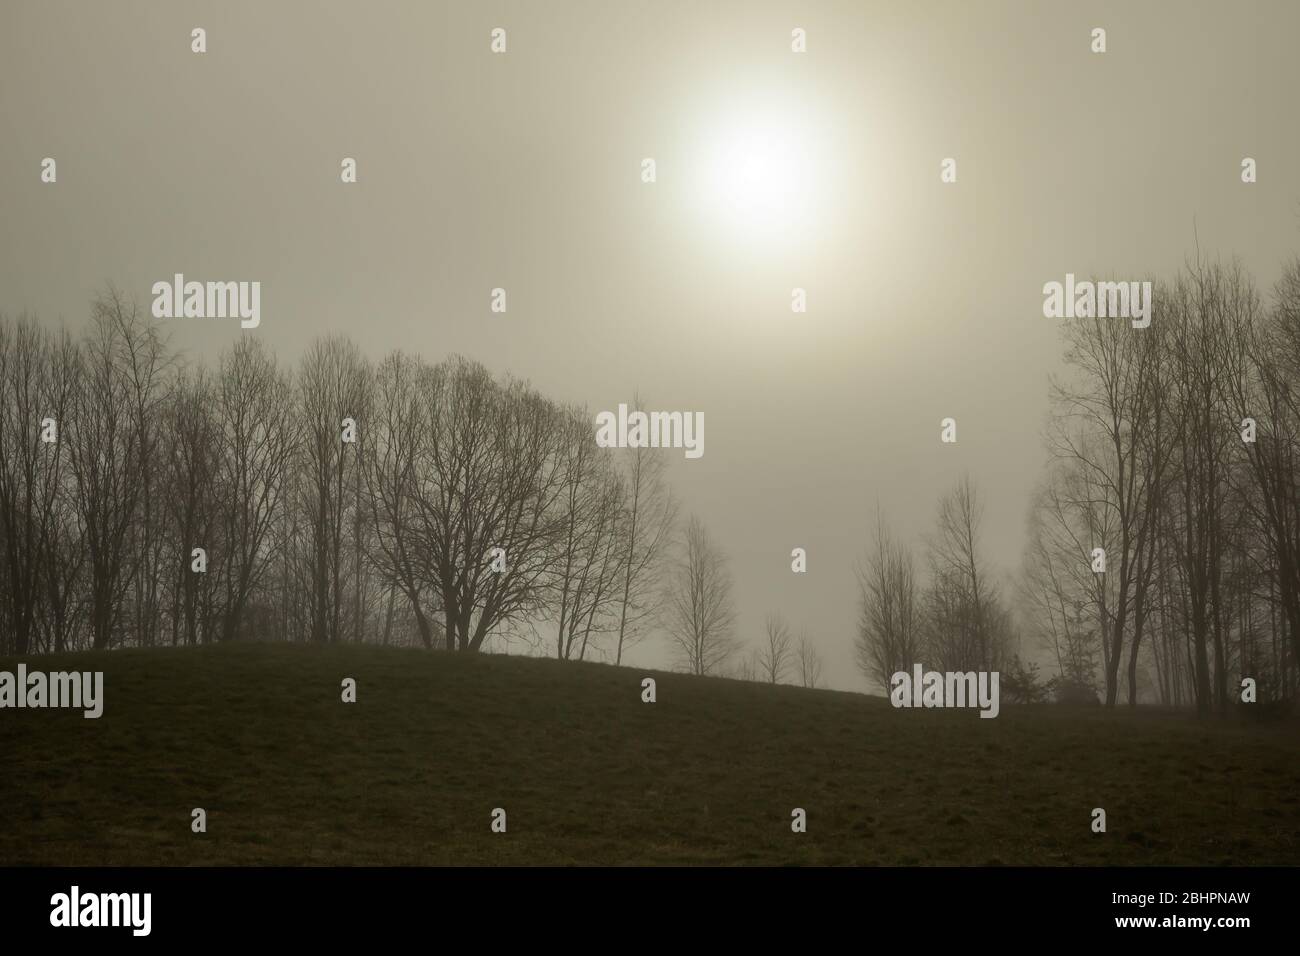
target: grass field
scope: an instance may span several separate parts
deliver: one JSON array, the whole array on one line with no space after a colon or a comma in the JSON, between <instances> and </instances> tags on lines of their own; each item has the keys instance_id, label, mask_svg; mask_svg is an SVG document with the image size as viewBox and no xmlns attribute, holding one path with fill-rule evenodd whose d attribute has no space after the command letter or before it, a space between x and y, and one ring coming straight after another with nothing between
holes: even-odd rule
<instances>
[{"instance_id":1,"label":"grass field","mask_svg":"<svg viewBox=\"0 0 1300 956\"><path fill-rule=\"evenodd\" d=\"M0 710L0 865L271 864L1300 864L1300 736L1295 723L1270 726L1202 725L1182 715L1005 706L994 721L970 711L892 710L882 698L656 673L658 702L641 702L641 670L513 657L460 655L358 646L234 645L214 647L69 655L26 661L36 670L104 670L105 715L88 721L78 711ZM193 807L208 810L208 833L191 833ZM1089 831L1093 807L1106 808L1108 833ZM358 681L358 702L339 701L344 676ZM807 833L791 833L791 809L807 810ZM489 831L494 807L507 810L507 833Z\"/></svg>"}]
</instances>

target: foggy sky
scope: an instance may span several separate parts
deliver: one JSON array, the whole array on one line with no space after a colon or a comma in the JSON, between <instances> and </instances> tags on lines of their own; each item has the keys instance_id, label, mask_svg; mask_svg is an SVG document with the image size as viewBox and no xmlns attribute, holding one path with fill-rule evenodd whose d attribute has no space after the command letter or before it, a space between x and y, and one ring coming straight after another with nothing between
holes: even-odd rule
<instances>
[{"instance_id":1,"label":"foggy sky","mask_svg":"<svg viewBox=\"0 0 1300 956\"><path fill-rule=\"evenodd\" d=\"M1297 124L1299 3L638 3L38 2L0 1L0 310L83 328L93 295L111 281L148 308L152 283L172 277L262 282L262 325L245 333L237 321L166 319L175 347L206 361L242 335L261 335L282 361L295 363L314 335L349 334L373 360L400 346L435 361L455 351L530 380L549 397L604 411L641 392L650 408L704 412L706 455L692 462L670 450L672 487L732 557L741 637L757 645L766 611L778 609L822 649L830 687L867 689L851 660L857 596L851 563L865 546L877 499L897 535L916 542L932 525L937 498L968 470L985 496L985 552L1009 579L1020 565L1029 493L1041 477L1049 379L1061 352L1058 323L1042 317L1042 285L1070 273L1154 279L1169 275L1194 248L1240 257L1266 290L1300 247L1300 128ZM703 193L705 159L740 117L755 117L802 138L817 176L787 228L754 235L730 225ZM667 665L666 644L653 637L631 653L632 663ZM510 295L507 315L489 312L489 291L501 285ZM342 157L358 159L359 184L339 183ZM489 54L489 31L507 28L509 53ZM957 418L958 444L939 443L939 420ZM790 573L790 550L808 548L809 574ZM1259 161L1259 183L1240 183L1241 157ZM808 314L790 313L791 288L808 290ZM1089 52L1092 27L1107 28L1108 53ZM957 158L958 183L940 184L939 162ZM190 53L190 29L207 29L208 53ZM790 30L807 29L808 53L790 53ZM58 184L40 183L40 161L57 159ZM641 158L656 158L658 183L640 182Z\"/></svg>"}]
</instances>

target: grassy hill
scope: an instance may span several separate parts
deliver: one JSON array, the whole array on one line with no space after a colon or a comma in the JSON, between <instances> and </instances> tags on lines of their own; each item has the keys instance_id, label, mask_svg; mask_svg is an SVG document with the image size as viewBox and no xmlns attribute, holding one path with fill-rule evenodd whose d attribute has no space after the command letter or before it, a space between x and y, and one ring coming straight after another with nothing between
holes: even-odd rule
<instances>
[{"instance_id":1,"label":"grassy hill","mask_svg":"<svg viewBox=\"0 0 1300 956\"><path fill-rule=\"evenodd\" d=\"M641 703L641 670L513 657L471 656L360 646L237 645L191 649L78 654L27 661L32 668L106 671L104 717L85 721L79 711L0 710L0 864L987 864L1300 864L1300 736L1294 727L1203 726L1182 715L1004 707L1000 718L981 721L975 711L892 710L883 700L860 695L656 673L658 702ZM1090 833L1091 808L1106 808L1109 833ZM493 807L508 811L508 833L489 832ZM358 680L358 703L339 701L344 676ZM189 830L194 806L208 810L208 833ZM791 833L793 807L807 809L808 832Z\"/></svg>"}]
</instances>

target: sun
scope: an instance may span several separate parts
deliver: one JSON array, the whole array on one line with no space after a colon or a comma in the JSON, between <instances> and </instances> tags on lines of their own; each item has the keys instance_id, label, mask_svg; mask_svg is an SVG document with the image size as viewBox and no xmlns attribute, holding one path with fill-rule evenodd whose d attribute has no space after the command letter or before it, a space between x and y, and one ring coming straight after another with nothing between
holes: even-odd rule
<instances>
[{"instance_id":1,"label":"sun","mask_svg":"<svg viewBox=\"0 0 1300 956\"><path fill-rule=\"evenodd\" d=\"M806 213L807 169L799 154L798 144L786 130L776 127L765 129L741 130L724 134L713 149L708 168L708 190L716 212L741 228L776 228Z\"/></svg>"},{"instance_id":2,"label":"sun","mask_svg":"<svg viewBox=\"0 0 1300 956\"><path fill-rule=\"evenodd\" d=\"M802 233L815 223L819 196L818 144L807 123L787 111L754 109L735 112L722 122L710 124L701 153L696 204L707 220L723 232L729 243L767 243Z\"/></svg>"}]
</instances>

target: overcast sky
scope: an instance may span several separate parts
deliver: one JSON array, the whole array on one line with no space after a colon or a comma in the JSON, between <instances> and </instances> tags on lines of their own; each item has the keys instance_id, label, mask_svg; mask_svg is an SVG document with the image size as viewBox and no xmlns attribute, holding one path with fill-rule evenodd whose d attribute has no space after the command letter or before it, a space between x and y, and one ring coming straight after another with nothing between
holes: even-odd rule
<instances>
[{"instance_id":1,"label":"overcast sky","mask_svg":"<svg viewBox=\"0 0 1300 956\"><path fill-rule=\"evenodd\" d=\"M767 610L779 609L822 648L831 687L867 689L850 656L857 602L852 559L863 549L877 499L897 533L914 540L931 527L937 497L967 470L984 493L986 553L1010 577L1020 566L1028 495L1041 475L1048 380L1061 352L1058 324L1042 316L1042 285L1072 272L1138 279L1168 275L1194 247L1240 257L1266 287L1300 246L1299 3L636 3L632 2L0 2L0 310L82 327L92 295L110 281L148 305L155 280L260 280L262 325L242 332L237 321L169 319L174 345L203 360L243 335L259 335L291 362L315 335L347 333L374 359L399 346L435 360L455 351L525 378L554 398L611 410L639 389L650 408L704 412L707 451L696 461L673 451L672 485L732 557L741 636L756 645ZM664 643L648 641L631 661L666 665ZM736 197L730 179L754 175L761 195ZM957 418L958 444L939 443L939 420ZM791 574L790 550L808 548L809 573ZM358 160L358 184L340 183L342 158ZM488 311L493 287L507 289L508 313ZM1259 182L1241 184L1240 161L1257 159ZM42 158L57 159L57 184L40 182ZM507 53L489 52L492 28L507 30ZM1092 28L1107 29L1107 53L1090 52ZM208 53L191 53L192 28L206 29ZM943 158L957 159L957 183L939 181ZM791 313L794 287L807 290L808 312ZM791 53L792 29L806 30L807 53ZM657 182L640 181L645 157L656 159Z\"/></svg>"}]
</instances>

